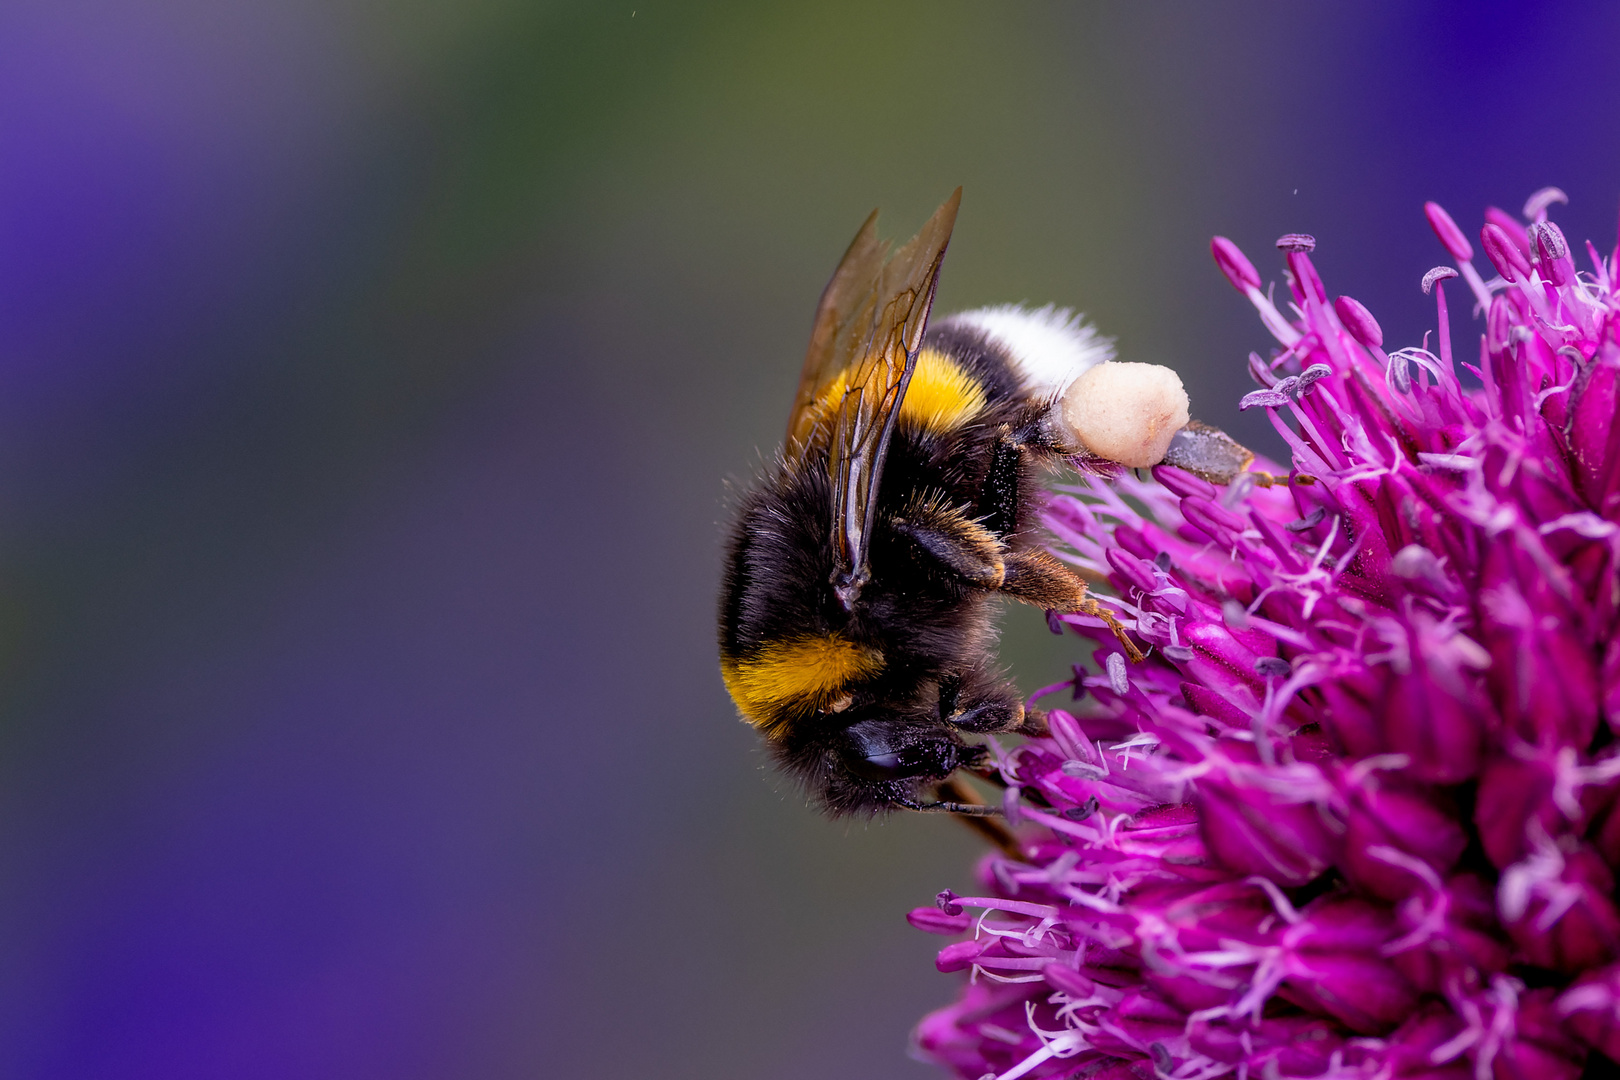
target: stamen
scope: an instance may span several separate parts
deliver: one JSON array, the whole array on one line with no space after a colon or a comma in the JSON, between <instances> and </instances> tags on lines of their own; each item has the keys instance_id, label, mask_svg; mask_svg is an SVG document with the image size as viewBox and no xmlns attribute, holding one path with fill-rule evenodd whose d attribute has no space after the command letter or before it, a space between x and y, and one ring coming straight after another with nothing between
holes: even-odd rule
<instances>
[{"instance_id":1,"label":"stamen","mask_svg":"<svg viewBox=\"0 0 1620 1080\"><path fill-rule=\"evenodd\" d=\"M1536 266L1544 278L1557 287L1563 287L1573 280L1573 267L1568 252L1568 245L1561 230L1556 224L1545 220L1532 223L1529 230L1532 251L1536 257Z\"/></svg>"},{"instance_id":2,"label":"stamen","mask_svg":"<svg viewBox=\"0 0 1620 1080\"><path fill-rule=\"evenodd\" d=\"M1292 672L1292 666L1288 661L1279 657L1269 656L1264 656L1256 659L1253 666L1257 674L1267 679L1280 678L1285 678Z\"/></svg>"},{"instance_id":3,"label":"stamen","mask_svg":"<svg viewBox=\"0 0 1620 1080\"><path fill-rule=\"evenodd\" d=\"M1326 508L1319 506L1305 517L1288 523L1284 526L1289 532L1300 533L1306 532L1320 524L1326 517Z\"/></svg>"},{"instance_id":4,"label":"stamen","mask_svg":"<svg viewBox=\"0 0 1620 1080\"><path fill-rule=\"evenodd\" d=\"M1568 205L1568 197L1560 188L1548 186L1530 195L1523 208L1523 217L1534 222L1544 221L1548 207L1555 203Z\"/></svg>"},{"instance_id":5,"label":"stamen","mask_svg":"<svg viewBox=\"0 0 1620 1080\"><path fill-rule=\"evenodd\" d=\"M1070 807L1063 811L1063 816L1069 820L1075 822L1084 821L1096 813L1100 806L1100 801L1094 793L1082 805Z\"/></svg>"},{"instance_id":6,"label":"stamen","mask_svg":"<svg viewBox=\"0 0 1620 1080\"><path fill-rule=\"evenodd\" d=\"M1389 356L1389 366L1386 373L1387 380L1390 386L1401 394L1409 394L1411 390L1411 378L1407 356L1401 351Z\"/></svg>"},{"instance_id":7,"label":"stamen","mask_svg":"<svg viewBox=\"0 0 1620 1080\"><path fill-rule=\"evenodd\" d=\"M1421 284L1423 293L1428 296L1436 282L1454 278L1458 276L1457 270L1447 266L1438 266L1425 273Z\"/></svg>"},{"instance_id":8,"label":"stamen","mask_svg":"<svg viewBox=\"0 0 1620 1080\"><path fill-rule=\"evenodd\" d=\"M1277 248L1282 251L1292 253L1307 253L1313 251L1316 243L1314 237L1308 234L1298 233L1291 233L1282 235L1276 242Z\"/></svg>"},{"instance_id":9,"label":"stamen","mask_svg":"<svg viewBox=\"0 0 1620 1080\"><path fill-rule=\"evenodd\" d=\"M1129 692L1129 681L1124 657L1118 653L1110 653L1105 662L1106 670L1110 685L1115 693L1122 696Z\"/></svg>"}]
</instances>

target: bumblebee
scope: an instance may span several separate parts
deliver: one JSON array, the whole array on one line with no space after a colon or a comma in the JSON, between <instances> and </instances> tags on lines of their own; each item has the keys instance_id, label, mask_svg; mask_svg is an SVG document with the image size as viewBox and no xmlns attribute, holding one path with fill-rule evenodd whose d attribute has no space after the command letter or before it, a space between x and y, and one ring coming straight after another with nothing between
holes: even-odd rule
<instances>
[{"instance_id":1,"label":"bumblebee","mask_svg":"<svg viewBox=\"0 0 1620 1080\"><path fill-rule=\"evenodd\" d=\"M981 765L987 752L963 736L1031 730L1020 695L993 661L998 596L1054 611L1087 613L1111 625L1133 658L1141 658L1122 627L1076 575L1040 547L1038 473L1049 464L1089 454L1059 416L1058 399L1084 371L1110 359L1110 345L1065 310L1004 307L962 312L929 326L929 317L962 192L958 188L911 241L894 252L876 237L876 211L863 224L821 296L783 448L761 483L742 499L727 545L720 605L719 649L723 679L742 717L761 731L775 759L833 815L903 808L974 815L988 813L948 780L955 771Z\"/></svg>"}]
</instances>

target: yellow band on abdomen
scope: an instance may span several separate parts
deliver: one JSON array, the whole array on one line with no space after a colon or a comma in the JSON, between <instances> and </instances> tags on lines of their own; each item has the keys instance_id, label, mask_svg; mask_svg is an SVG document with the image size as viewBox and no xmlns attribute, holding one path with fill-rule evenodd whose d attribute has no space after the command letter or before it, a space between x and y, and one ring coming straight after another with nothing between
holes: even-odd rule
<instances>
[{"instance_id":1,"label":"yellow band on abdomen","mask_svg":"<svg viewBox=\"0 0 1620 1080\"><path fill-rule=\"evenodd\" d=\"M835 635L814 635L768 644L750 659L721 661L723 681L744 718L755 725L767 729L782 721L783 709L799 707L820 708L832 702L849 682L874 675L882 669L882 653Z\"/></svg>"}]
</instances>

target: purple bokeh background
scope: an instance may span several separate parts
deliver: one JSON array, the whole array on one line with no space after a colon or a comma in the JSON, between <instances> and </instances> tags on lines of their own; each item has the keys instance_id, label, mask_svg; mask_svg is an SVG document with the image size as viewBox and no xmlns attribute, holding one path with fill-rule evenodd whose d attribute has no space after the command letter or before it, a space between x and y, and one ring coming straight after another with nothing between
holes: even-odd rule
<instances>
[{"instance_id":1,"label":"purple bokeh background","mask_svg":"<svg viewBox=\"0 0 1620 1080\"><path fill-rule=\"evenodd\" d=\"M1290 11L1276 5L820 5L807 10L602 5L32 1L0 7L0 973L0 1077L923 1077L901 1054L908 1025L952 993L902 912L966 877L974 841L948 822L824 823L769 775L714 672L711 619L725 491L778 439L816 292L870 206L907 232L958 182L967 192L940 308L1022 299L1082 304L1129 357L1170 363L1185 374L1199 414L1273 450L1263 423L1234 411L1255 327L1206 254L1210 233L1229 233L1257 257L1280 232L1313 231L1324 276L1371 307L1392 343L1409 343L1432 316L1417 281L1441 256L1420 212L1435 197L1462 222L1556 183L1574 200L1554 215L1572 239L1612 245L1620 201L1620 134L1610 82L1620 21L1611 5L1385 4ZM1027 611L1014 614L1006 650L1025 686L1061 678L1068 661Z\"/></svg>"}]
</instances>

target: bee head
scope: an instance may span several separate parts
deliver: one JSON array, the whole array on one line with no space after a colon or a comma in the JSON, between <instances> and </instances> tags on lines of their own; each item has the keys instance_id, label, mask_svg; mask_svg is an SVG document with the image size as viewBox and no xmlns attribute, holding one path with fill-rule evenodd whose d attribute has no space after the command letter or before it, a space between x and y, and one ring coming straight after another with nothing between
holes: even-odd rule
<instances>
[{"instance_id":1,"label":"bee head","mask_svg":"<svg viewBox=\"0 0 1620 1080\"><path fill-rule=\"evenodd\" d=\"M877 811L898 806L912 806L920 801L920 791L929 784L943 780L959 768L976 764L985 756L984 748L968 744L934 717L896 715L894 702L888 702L863 719L857 713L853 723L834 731L824 731L814 738L779 742L776 747L778 759L787 770L800 776L829 813L837 815Z\"/></svg>"}]
</instances>

